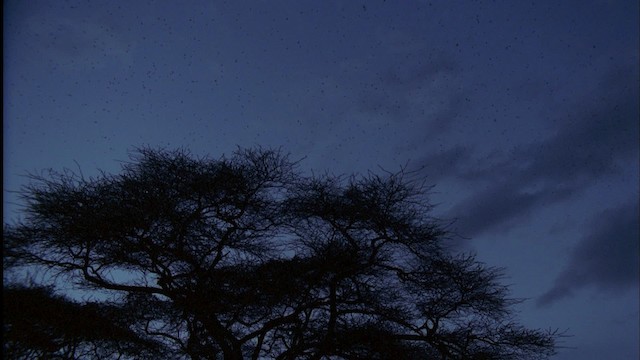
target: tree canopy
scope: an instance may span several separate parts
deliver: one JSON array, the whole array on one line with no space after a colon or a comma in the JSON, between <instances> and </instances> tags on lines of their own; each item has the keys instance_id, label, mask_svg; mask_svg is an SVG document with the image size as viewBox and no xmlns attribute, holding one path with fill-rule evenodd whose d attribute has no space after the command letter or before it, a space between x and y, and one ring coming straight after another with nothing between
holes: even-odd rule
<instances>
[{"instance_id":1,"label":"tree canopy","mask_svg":"<svg viewBox=\"0 0 640 360\"><path fill-rule=\"evenodd\" d=\"M516 322L507 287L501 284L501 270L480 264L472 255L451 253L442 244L449 235L444 224L431 216L427 188L400 172L358 176L302 175L296 164L279 151L267 149L239 149L232 156L215 159L193 156L187 151L143 148L134 153L118 175L106 173L91 179L69 171L32 175L31 183L20 190L25 206L23 219L4 226L3 268L13 274L27 267L47 270L37 286L5 285L3 312L5 341L4 350L16 358L142 358L207 359L523 359L546 358L554 353L556 332L525 328ZM59 294L55 287L61 285L99 294L89 300L77 300Z\"/></svg>"}]
</instances>

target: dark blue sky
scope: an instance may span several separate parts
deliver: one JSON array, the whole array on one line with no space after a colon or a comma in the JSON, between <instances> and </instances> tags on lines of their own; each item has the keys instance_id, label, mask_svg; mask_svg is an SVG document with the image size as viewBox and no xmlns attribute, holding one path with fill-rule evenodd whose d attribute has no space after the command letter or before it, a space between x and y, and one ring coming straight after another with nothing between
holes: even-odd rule
<instances>
[{"instance_id":1,"label":"dark blue sky","mask_svg":"<svg viewBox=\"0 0 640 360\"><path fill-rule=\"evenodd\" d=\"M522 320L527 326L568 329L571 334L556 360L638 359L638 304L639 62L639 10L637 1L257 1L12 1L4 3L4 220L17 217L14 195L6 191L18 189L25 179L21 175L47 168L81 168L85 175L97 174L97 168L114 173L134 146L188 147L195 154L221 155L241 146L282 146L308 170L346 173L414 168L434 187L435 216L456 220L455 231L467 238L458 245L491 265L505 266L515 297L531 299L520 306Z\"/></svg>"}]
</instances>

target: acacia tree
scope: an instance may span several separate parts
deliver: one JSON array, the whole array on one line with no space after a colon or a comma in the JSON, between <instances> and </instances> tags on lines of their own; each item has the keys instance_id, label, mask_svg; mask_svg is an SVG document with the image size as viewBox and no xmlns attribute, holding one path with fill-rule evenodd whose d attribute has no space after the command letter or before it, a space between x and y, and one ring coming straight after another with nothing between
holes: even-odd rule
<instances>
[{"instance_id":1,"label":"acacia tree","mask_svg":"<svg viewBox=\"0 0 640 360\"><path fill-rule=\"evenodd\" d=\"M29 287L13 284L3 288L4 359L61 359L114 358L121 355L138 359L155 359L162 358L164 345L148 336L130 330L126 312L120 306L102 302L88 302L80 304L55 294L50 287L34 286Z\"/></svg>"},{"instance_id":2,"label":"acacia tree","mask_svg":"<svg viewBox=\"0 0 640 360\"><path fill-rule=\"evenodd\" d=\"M514 321L511 308L516 301L508 298L507 288L499 283L501 271L480 264L471 255L454 255L443 249L442 240L448 236L445 227L430 215L425 188L403 177L403 173L342 177L329 175L308 177L300 174L295 164L277 150L239 149L231 158L195 158L186 151L139 149L117 175L105 174L89 179L71 172L32 176L32 182L21 191L25 206L25 219L4 227L4 269L14 271L26 266L46 268L50 287L63 281L85 291L105 291L110 296L81 304L47 292L49 297L69 308L90 306L99 317L98 327L112 317L121 340L129 347L84 353L83 358L137 358L130 347L161 349L163 358L217 359L522 359L545 358L554 353L556 332L526 329ZM16 315L5 319L4 332L13 347L31 348L18 329L26 327ZM113 344L105 331L90 339L70 337L95 349ZM48 355L62 354L69 347L50 345ZM70 335L65 327L58 326L51 337Z\"/></svg>"}]
</instances>

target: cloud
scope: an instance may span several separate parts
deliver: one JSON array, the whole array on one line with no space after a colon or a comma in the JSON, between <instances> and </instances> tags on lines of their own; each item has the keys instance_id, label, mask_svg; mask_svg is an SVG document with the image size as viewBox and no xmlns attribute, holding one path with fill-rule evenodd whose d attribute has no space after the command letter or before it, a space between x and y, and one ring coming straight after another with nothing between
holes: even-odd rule
<instances>
[{"instance_id":1,"label":"cloud","mask_svg":"<svg viewBox=\"0 0 640 360\"><path fill-rule=\"evenodd\" d=\"M447 215L448 218L458 218L457 231L464 236L477 236L486 232L506 229L515 221L544 205L564 201L570 196L578 194L606 176L619 173L627 166L637 166L638 160L639 106L637 89L630 88L629 74L634 74L633 69L614 69L603 79L599 92L577 104L568 121L564 122L556 133L545 139L518 147L508 153L495 151L489 156L480 157L468 152L460 153L459 146L443 152L449 165L448 170L442 170L442 165L429 156L420 163L429 171L441 171L440 177L450 177L462 181L470 187L482 188L452 208Z\"/></svg>"},{"instance_id":2,"label":"cloud","mask_svg":"<svg viewBox=\"0 0 640 360\"><path fill-rule=\"evenodd\" d=\"M415 119L430 119L430 124L440 128L444 124L451 123L465 107L465 100L468 96L465 90L458 86L460 82L460 69L457 63L447 56L430 54L429 49L423 48L411 53L406 53L382 67L370 69L371 73L362 73L358 79L352 82L357 83L356 104L357 110L370 116L381 115L400 120Z\"/></svg>"},{"instance_id":3,"label":"cloud","mask_svg":"<svg viewBox=\"0 0 640 360\"><path fill-rule=\"evenodd\" d=\"M405 162L407 158L416 158L421 148L425 147L426 140L447 133L464 114L469 112L468 90L462 86L462 70L453 57L429 48L425 43L398 31L396 40L403 39L402 46L391 45L384 41L372 45L370 51L359 53L339 63L335 72L318 78L310 77L308 91L294 94L301 114L293 118L304 118L305 130L312 135L308 142L307 152L320 151L334 157L337 151L344 162L351 155L354 162L364 163L367 157L372 157L372 166L386 166L399 162ZM365 136L372 141L354 141L354 136Z\"/></svg>"},{"instance_id":4,"label":"cloud","mask_svg":"<svg viewBox=\"0 0 640 360\"><path fill-rule=\"evenodd\" d=\"M537 207L565 199L572 194L573 190L569 187L563 186L545 186L539 189L525 189L519 182L510 181L506 183L498 183L476 193L461 203L453 207L449 212L448 218L457 218L455 225L458 233L464 236L475 236L487 232L500 232L508 230L520 219L531 214Z\"/></svg>"},{"instance_id":5,"label":"cloud","mask_svg":"<svg viewBox=\"0 0 640 360\"><path fill-rule=\"evenodd\" d=\"M135 42L126 40L123 34L111 25L103 23L95 19L77 18L52 14L37 14L27 18L26 29L33 40L33 44L38 56L50 61L57 65L62 65L75 70L80 65L88 69L98 68L106 66L112 61L116 61L128 66L132 61L132 50Z\"/></svg>"},{"instance_id":6,"label":"cloud","mask_svg":"<svg viewBox=\"0 0 640 360\"><path fill-rule=\"evenodd\" d=\"M620 160L625 160L637 155L638 143L638 91L627 88L632 71L617 71L612 71L601 85L602 93L588 99L584 99L582 104L576 104L576 107L585 109L577 112L576 120L571 120L564 124L556 135L544 142L536 143L516 153L516 157L521 160L532 159L530 165L521 174L522 178L559 182L575 182L583 178L592 178L616 171L620 165Z\"/></svg>"},{"instance_id":7,"label":"cloud","mask_svg":"<svg viewBox=\"0 0 640 360\"><path fill-rule=\"evenodd\" d=\"M462 167L467 166L469 161L472 160L472 149L468 147L458 145L440 152L429 155L421 159L420 166L427 171L429 181L435 183L441 179L446 178L459 173Z\"/></svg>"},{"instance_id":8,"label":"cloud","mask_svg":"<svg viewBox=\"0 0 640 360\"><path fill-rule=\"evenodd\" d=\"M464 113L470 110L470 90L465 87L464 69L454 55L412 34L397 29L375 35L377 40L371 50L342 62L337 75L333 75L342 89L349 89L349 94L344 100L350 104L351 115L356 114L370 118L382 118L396 124L404 124L412 128L412 139L403 139L413 146L420 146L426 138L432 138L445 133L458 123Z\"/></svg>"},{"instance_id":9,"label":"cloud","mask_svg":"<svg viewBox=\"0 0 640 360\"><path fill-rule=\"evenodd\" d=\"M638 286L640 265L640 250L639 217L638 202L631 202L613 209L604 210L593 219L589 235L573 249L569 263L556 279L553 287L537 300L538 306L545 306L573 294L576 290L589 286L594 286L598 289L605 291L616 291Z\"/></svg>"}]
</instances>

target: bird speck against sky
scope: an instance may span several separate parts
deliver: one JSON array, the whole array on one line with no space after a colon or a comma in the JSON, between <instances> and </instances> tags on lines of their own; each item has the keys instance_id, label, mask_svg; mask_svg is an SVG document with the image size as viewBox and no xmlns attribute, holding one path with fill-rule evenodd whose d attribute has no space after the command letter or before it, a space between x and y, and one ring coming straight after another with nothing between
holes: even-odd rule
<instances>
[{"instance_id":1,"label":"bird speck against sky","mask_svg":"<svg viewBox=\"0 0 640 360\"><path fill-rule=\"evenodd\" d=\"M20 217L15 191L27 180L22 175L48 168L80 170L87 176L116 171L136 146L188 148L195 154L216 157L242 146L281 147L307 171L350 174L407 168L433 185L434 216L455 221L451 227L463 237L457 245L460 251L473 251L489 265L505 267L514 297L530 299L518 306L523 324L530 327L569 329L556 360L638 359L639 275L638 205L639 161L639 6L637 1L257 1L10 1L4 1L4 206L4 222Z\"/></svg>"}]
</instances>

